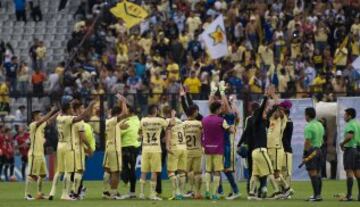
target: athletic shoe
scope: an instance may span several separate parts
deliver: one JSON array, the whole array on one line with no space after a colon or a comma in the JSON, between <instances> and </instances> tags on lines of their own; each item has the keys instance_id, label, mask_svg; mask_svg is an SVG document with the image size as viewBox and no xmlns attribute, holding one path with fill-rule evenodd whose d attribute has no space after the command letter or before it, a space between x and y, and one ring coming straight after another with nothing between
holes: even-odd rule
<instances>
[{"instance_id":1,"label":"athletic shoe","mask_svg":"<svg viewBox=\"0 0 360 207\"><path fill-rule=\"evenodd\" d=\"M143 194L139 194L139 199L144 200L145 199L145 195Z\"/></svg>"},{"instance_id":2,"label":"athletic shoe","mask_svg":"<svg viewBox=\"0 0 360 207\"><path fill-rule=\"evenodd\" d=\"M184 195L183 196L183 197L188 198L194 197L194 192L193 191L189 191Z\"/></svg>"},{"instance_id":3,"label":"athletic shoe","mask_svg":"<svg viewBox=\"0 0 360 207\"><path fill-rule=\"evenodd\" d=\"M352 196L346 196L342 198L341 197L340 201L353 201L353 200Z\"/></svg>"},{"instance_id":4,"label":"athletic shoe","mask_svg":"<svg viewBox=\"0 0 360 207\"><path fill-rule=\"evenodd\" d=\"M72 197L69 196L71 195L63 195L61 198L61 200L71 201L75 201L76 199Z\"/></svg>"},{"instance_id":5,"label":"athletic shoe","mask_svg":"<svg viewBox=\"0 0 360 207\"><path fill-rule=\"evenodd\" d=\"M86 187L82 187L81 192L80 190L79 198L82 200L85 198L87 189Z\"/></svg>"},{"instance_id":6,"label":"athletic shoe","mask_svg":"<svg viewBox=\"0 0 360 207\"><path fill-rule=\"evenodd\" d=\"M220 200L220 197L217 195L212 195L211 198L211 200L215 201Z\"/></svg>"},{"instance_id":7,"label":"athletic shoe","mask_svg":"<svg viewBox=\"0 0 360 207\"><path fill-rule=\"evenodd\" d=\"M38 200L48 199L48 197L47 197L42 193L38 193L35 198Z\"/></svg>"},{"instance_id":8,"label":"athletic shoe","mask_svg":"<svg viewBox=\"0 0 360 207\"><path fill-rule=\"evenodd\" d=\"M114 200L121 200L121 196L120 193L115 193L117 194L111 195L111 199Z\"/></svg>"},{"instance_id":9,"label":"athletic shoe","mask_svg":"<svg viewBox=\"0 0 360 207\"><path fill-rule=\"evenodd\" d=\"M285 189L283 195L283 196L285 199L288 198L288 197L293 195L294 193L293 189L289 187L290 188Z\"/></svg>"},{"instance_id":10,"label":"athletic shoe","mask_svg":"<svg viewBox=\"0 0 360 207\"><path fill-rule=\"evenodd\" d=\"M161 201L163 199L157 196L152 196L148 198L151 200L157 201Z\"/></svg>"},{"instance_id":11,"label":"athletic shoe","mask_svg":"<svg viewBox=\"0 0 360 207\"><path fill-rule=\"evenodd\" d=\"M318 202L324 200L320 197L322 196L312 196L308 199L307 200L307 201L312 202Z\"/></svg>"},{"instance_id":12,"label":"athletic shoe","mask_svg":"<svg viewBox=\"0 0 360 207\"><path fill-rule=\"evenodd\" d=\"M105 199L111 199L111 194L107 191L102 193L102 198Z\"/></svg>"},{"instance_id":13,"label":"athletic shoe","mask_svg":"<svg viewBox=\"0 0 360 207\"><path fill-rule=\"evenodd\" d=\"M274 200L281 199L283 197L281 192L274 192L271 196L266 199Z\"/></svg>"},{"instance_id":14,"label":"athletic shoe","mask_svg":"<svg viewBox=\"0 0 360 207\"><path fill-rule=\"evenodd\" d=\"M199 200L203 199L203 196L200 194L196 194L194 197L195 200Z\"/></svg>"},{"instance_id":15,"label":"athletic shoe","mask_svg":"<svg viewBox=\"0 0 360 207\"><path fill-rule=\"evenodd\" d=\"M134 193L127 193L129 194L125 194L121 196L121 200L129 199L133 199L136 198L136 194Z\"/></svg>"},{"instance_id":16,"label":"athletic shoe","mask_svg":"<svg viewBox=\"0 0 360 207\"><path fill-rule=\"evenodd\" d=\"M249 194L247 199L250 200L262 200L262 199L258 197L254 194Z\"/></svg>"},{"instance_id":17,"label":"athletic shoe","mask_svg":"<svg viewBox=\"0 0 360 207\"><path fill-rule=\"evenodd\" d=\"M184 200L184 199L183 195L179 194L178 195L177 194L175 198L177 199L175 200Z\"/></svg>"},{"instance_id":18,"label":"athletic shoe","mask_svg":"<svg viewBox=\"0 0 360 207\"><path fill-rule=\"evenodd\" d=\"M207 191L206 193L205 191L205 199L211 199L211 193Z\"/></svg>"},{"instance_id":19,"label":"athletic shoe","mask_svg":"<svg viewBox=\"0 0 360 207\"><path fill-rule=\"evenodd\" d=\"M34 198L29 194L25 196L24 199L29 201L34 200L36 199Z\"/></svg>"},{"instance_id":20,"label":"athletic shoe","mask_svg":"<svg viewBox=\"0 0 360 207\"><path fill-rule=\"evenodd\" d=\"M263 199L267 198L267 187L263 187L259 192L259 197Z\"/></svg>"},{"instance_id":21,"label":"athletic shoe","mask_svg":"<svg viewBox=\"0 0 360 207\"><path fill-rule=\"evenodd\" d=\"M231 193L228 195L229 196L224 199L228 200L233 200L240 197L242 195L239 193Z\"/></svg>"}]
</instances>

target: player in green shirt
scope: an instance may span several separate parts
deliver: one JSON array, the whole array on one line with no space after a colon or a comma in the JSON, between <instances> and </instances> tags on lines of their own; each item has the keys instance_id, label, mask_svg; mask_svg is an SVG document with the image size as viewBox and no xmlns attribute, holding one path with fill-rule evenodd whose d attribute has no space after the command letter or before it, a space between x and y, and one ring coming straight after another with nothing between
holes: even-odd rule
<instances>
[{"instance_id":1,"label":"player in green shirt","mask_svg":"<svg viewBox=\"0 0 360 207\"><path fill-rule=\"evenodd\" d=\"M344 131L344 139L340 144L341 148L344 152L343 158L344 170L346 171L347 181L347 192L346 196L340 200L344 201L352 201L352 190L354 175L357 177L358 186L360 191L360 168L359 157L357 147L360 141L360 124L358 120L356 120L356 110L352 108L345 109L344 120L346 123ZM358 200L360 200L360 194L359 192Z\"/></svg>"},{"instance_id":2,"label":"player in green shirt","mask_svg":"<svg viewBox=\"0 0 360 207\"><path fill-rule=\"evenodd\" d=\"M314 193L307 201L322 201L321 193L322 183L321 174L320 174L322 158L323 157L320 148L323 143L323 138L325 131L323 126L316 118L316 112L313 107L305 108L305 118L308 123L306 125L304 131L304 136L305 140L304 147L304 158L303 162L305 162L308 173L311 180L312 186Z\"/></svg>"}]
</instances>

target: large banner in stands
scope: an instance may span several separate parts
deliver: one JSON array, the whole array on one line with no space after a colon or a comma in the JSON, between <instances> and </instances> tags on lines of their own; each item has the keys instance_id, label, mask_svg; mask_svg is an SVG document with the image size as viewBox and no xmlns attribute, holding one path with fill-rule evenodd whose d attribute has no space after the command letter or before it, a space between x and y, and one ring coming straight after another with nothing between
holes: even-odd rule
<instances>
[{"instance_id":1,"label":"large banner in stands","mask_svg":"<svg viewBox=\"0 0 360 207\"><path fill-rule=\"evenodd\" d=\"M307 173L304 167L300 169L297 167L301 164L302 160L303 153L304 137L304 128L306 124L305 116L304 112L306 107L314 107L312 99L290 99L293 105L291 111L290 118L292 119L294 126L292 141L293 157L293 168L292 179L295 180L304 180L308 178Z\"/></svg>"},{"instance_id":2,"label":"large banner in stands","mask_svg":"<svg viewBox=\"0 0 360 207\"><path fill-rule=\"evenodd\" d=\"M358 113L359 114L360 110L360 97L341 97L337 98L337 108L337 138L336 144L337 158L337 178L340 179L345 179L346 175L343 166L343 152L338 144L341 143L343 139L343 134L345 126L345 122L343 118L344 116L345 111L344 110L348 108L354 108ZM359 118L359 115L356 116Z\"/></svg>"}]
</instances>

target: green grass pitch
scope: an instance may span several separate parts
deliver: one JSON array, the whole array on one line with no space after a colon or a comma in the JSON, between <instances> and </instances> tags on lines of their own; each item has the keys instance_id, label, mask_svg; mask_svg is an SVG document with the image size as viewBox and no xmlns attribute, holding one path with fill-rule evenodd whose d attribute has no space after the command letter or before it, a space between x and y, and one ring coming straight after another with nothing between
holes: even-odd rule
<instances>
[{"instance_id":1,"label":"green grass pitch","mask_svg":"<svg viewBox=\"0 0 360 207\"><path fill-rule=\"evenodd\" d=\"M305 207L320 206L329 207L360 206L360 202L356 201L350 202L339 202L334 198L334 194L343 193L346 191L345 181L324 181L323 186L323 194L324 202L310 203L303 201L312 194L310 182L294 182L293 187L295 191L295 194L291 200L284 200L272 201L268 200L260 201L246 201L245 182L240 182L239 184L242 195L240 199L232 201L220 200L215 202L207 200L197 200L171 201L165 200L161 201L137 200L113 201L105 200L101 199L102 186L101 182L88 181L84 183L88 189L86 200L78 201L63 201L59 200L59 195L61 191L62 182L58 187L56 200L52 201L42 200L30 201L26 201L23 199L24 193L24 183L20 182L14 183L0 183L0 207L65 207L69 206L78 207L110 207L114 206L135 207L208 207L212 206L227 207L239 206L244 207L268 207L294 206ZM163 182L164 188L163 197L168 197L171 193L170 184L167 180ZM51 183L46 181L43 185L44 187L44 191L47 195L49 191ZM357 188L357 183L354 182L353 197L356 198L358 193ZM121 184L119 188L121 193L125 193L128 188ZM225 192L229 192L229 186L227 182L224 182ZM146 189L149 189L148 185L146 185Z\"/></svg>"}]
</instances>

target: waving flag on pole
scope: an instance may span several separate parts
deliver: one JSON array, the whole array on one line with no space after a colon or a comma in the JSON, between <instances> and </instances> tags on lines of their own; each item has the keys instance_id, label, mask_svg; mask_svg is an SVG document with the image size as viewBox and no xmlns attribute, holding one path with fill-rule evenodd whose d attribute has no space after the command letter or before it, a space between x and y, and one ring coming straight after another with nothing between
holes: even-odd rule
<instances>
[{"instance_id":1,"label":"waving flag on pole","mask_svg":"<svg viewBox=\"0 0 360 207\"><path fill-rule=\"evenodd\" d=\"M206 29L201 35L201 38L205 43L206 48L208 53L212 59L217 59L228 55L228 50L227 41L224 23L223 15L219 15Z\"/></svg>"},{"instance_id":2,"label":"waving flag on pole","mask_svg":"<svg viewBox=\"0 0 360 207\"><path fill-rule=\"evenodd\" d=\"M140 6L130 2L124 1L120 3L119 3L114 7L110 9L111 13L115 16L122 19L125 23L125 26L129 29L134 26L138 24L148 16L148 14L146 10Z\"/></svg>"}]
</instances>

